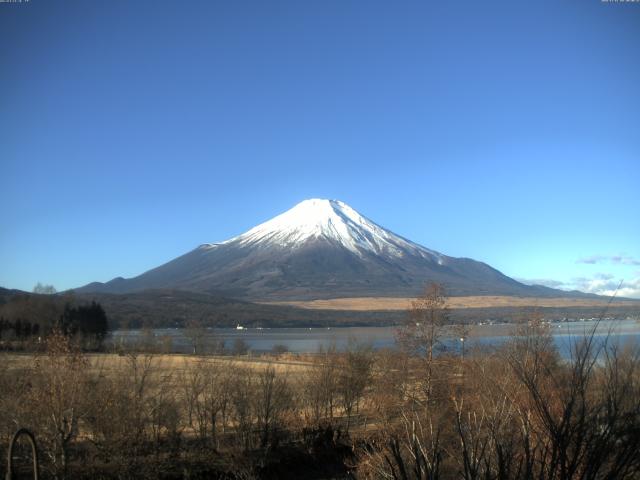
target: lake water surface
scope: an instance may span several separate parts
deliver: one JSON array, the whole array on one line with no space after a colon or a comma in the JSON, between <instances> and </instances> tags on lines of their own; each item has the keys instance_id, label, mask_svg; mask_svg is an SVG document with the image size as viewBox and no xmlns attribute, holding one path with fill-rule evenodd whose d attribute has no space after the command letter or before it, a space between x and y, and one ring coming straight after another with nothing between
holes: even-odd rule
<instances>
[{"instance_id":1,"label":"lake water surface","mask_svg":"<svg viewBox=\"0 0 640 480\"><path fill-rule=\"evenodd\" d=\"M294 353L314 353L332 346L339 350L344 350L352 342L371 345L375 349L396 348L396 334L398 327L340 327L338 328L287 328L259 329L253 328L237 329L225 328L207 329L202 332L198 340L201 346L201 352L211 352L223 341L226 349L232 349L237 339L242 339L254 353L269 352L279 345ZM553 323L548 326L563 357L569 357L571 345L588 334L596 327L596 338L603 339L610 335L609 342L621 345L632 343L640 344L640 322L630 320L618 320ZM134 330L113 332L111 340L115 344L131 344L149 342L164 346L171 351L186 353L192 351L192 341L182 329L156 329L151 331ZM465 350L480 346L498 345L508 340L516 327L508 324L473 326L470 336L465 340ZM443 342L446 349L460 350L462 343L459 338L448 338Z\"/></svg>"}]
</instances>

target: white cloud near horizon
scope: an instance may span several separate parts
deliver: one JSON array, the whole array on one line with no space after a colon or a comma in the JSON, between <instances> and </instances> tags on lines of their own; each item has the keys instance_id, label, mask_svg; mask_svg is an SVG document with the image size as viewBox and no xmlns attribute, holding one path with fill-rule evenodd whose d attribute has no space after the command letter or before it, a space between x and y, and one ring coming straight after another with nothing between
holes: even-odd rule
<instances>
[{"instance_id":1,"label":"white cloud near horizon","mask_svg":"<svg viewBox=\"0 0 640 480\"><path fill-rule=\"evenodd\" d=\"M534 282L542 285L565 290L578 290L583 292L606 296L616 295L617 297L640 298L640 270L632 269L628 267L640 266L640 261L637 257L623 253L615 255L609 255L595 254L577 259L575 263L585 265L581 268L583 276L576 276L564 281L550 280L535 280ZM597 272L589 271L593 266L600 266L608 271L601 271ZM523 283L532 283L530 280Z\"/></svg>"},{"instance_id":2,"label":"white cloud near horizon","mask_svg":"<svg viewBox=\"0 0 640 480\"><path fill-rule=\"evenodd\" d=\"M640 272L636 272L635 277L629 280L621 280L609 273L598 272L590 276L575 277L568 281L562 281L551 279L518 279L520 282L531 285L540 285L569 291L574 290L606 296L616 295L616 297L636 298L640 298Z\"/></svg>"}]
</instances>

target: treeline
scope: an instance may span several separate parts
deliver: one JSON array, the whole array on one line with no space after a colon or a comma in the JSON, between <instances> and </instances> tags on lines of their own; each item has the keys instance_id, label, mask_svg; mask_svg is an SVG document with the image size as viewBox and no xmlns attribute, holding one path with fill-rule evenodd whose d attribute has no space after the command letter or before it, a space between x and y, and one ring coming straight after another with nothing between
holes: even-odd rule
<instances>
[{"instance_id":1,"label":"treeline","mask_svg":"<svg viewBox=\"0 0 640 480\"><path fill-rule=\"evenodd\" d=\"M22 340L28 339L34 336L38 336L40 332L40 323L35 323L33 324L28 320L23 321L20 317L13 322L0 317L0 339L8 338L7 336Z\"/></svg>"},{"instance_id":2,"label":"treeline","mask_svg":"<svg viewBox=\"0 0 640 480\"><path fill-rule=\"evenodd\" d=\"M51 295L16 295L0 306L0 341L4 347L21 346L25 348L25 344L49 335L53 330L57 330L68 336L81 338L95 346L101 344L109 330L109 323L103 307L98 302L79 303L73 297L65 296L59 297Z\"/></svg>"},{"instance_id":3,"label":"treeline","mask_svg":"<svg viewBox=\"0 0 640 480\"><path fill-rule=\"evenodd\" d=\"M0 289L0 316L3 310L2 303L24 302L27 297L33 298L28 301L36 304L55 299L58 305L54 307L60 316L66 300L74 304L84 304L95 301L101 305L107 314L110 329L182 328L195 319L207 327L235 327L238 323L248 327L318 327L343 326L389 326L401 324L406 318L406 311L343 311L306 309L289 306L260 304L211 294L174 290L150 290L127 294L81 294L35 295ZM566 308L544 307L524 311L515 307L490 308L450 309L450 316L455 323L475 323L488 320L511 323L520 321L534 310L546 318L591 318L601 315L601 307L576 307ZM618 318L637 315L638 306L608 306L607 316Z\"/></svg>"},{"instance_id":4,"label":"treeline","mask_svg":"<svg viewBox=\"0 0 640 480\"><path fill-rule=\"evenodd\" d=\"M288 327L390 326L401 324L406 318L406 311L347 311L304 309L291 306L262 304L202 293L172 290L149 290L127 294L79 294L78 298L98 301L106 309L112 329L123 328L133 329L150 328L183 328L191 320L198 319L207 327L235 327L238 323L250 327L260 326L273 328ZM457 323L475 323L489 319L500 322L516 322L534 310L547 319L580 318L598 317L602 312L602 307L538 307L524 311L519 307L450 309L450 317ZM638 307L633 305L608 307L607 316L620 318L638 314Z\"/></svg>"},{"instance_id":5,"label":"treeline","mask_svg":"<svg viewBox=\"0 0 640 480\"><path fill-rule=\"evenodd\" d=\"M261 304L217 295L177 290L149 290L126 294L78 294L78 298L93 299L100 302L108 314L112 329L171 328L181 328L197 318L205 327L234 327L239 323L245 326L280 327L316 327L370 325L390 325L400 323L405 317L405 312L328 311L298 308L291 306Z\"/></svg>"}]
</instances>

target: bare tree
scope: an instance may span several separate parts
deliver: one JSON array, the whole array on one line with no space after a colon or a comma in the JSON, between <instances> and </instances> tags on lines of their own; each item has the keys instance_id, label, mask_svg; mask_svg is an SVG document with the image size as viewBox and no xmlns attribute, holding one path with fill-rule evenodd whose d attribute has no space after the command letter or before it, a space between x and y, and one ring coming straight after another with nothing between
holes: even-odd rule
<instances>
[{"instance_id":1,"label":"bare tree","mask_svg":"<svg viewBox=\"0 0 640 480\"><path fill-rule=\"evenodd\" d=\"M327 351L321 352L315 359L314 365L306 371L302 386L307 407L305 411L309 416L310 423L317 426L323 418L333 419L334 408L336 403L338 374L337 356L336 355L335 346L331 346Z\"/></svg>"},{"instance_id":2,"label":"bare tree","mask_svg":"<svg viewBox=\"0 0 640 480\"><path fill-rule=\"evenodd\" d=\"M280 424L283 414L292 407L292 397L290 387L286 377L281 374L277 374L275 369L271 364L258 373L256 385L256 394L254 398L255 403L254 407L257 421L257 425L261 432L261 447L265 448L268 444L274 429Z\"/></svg>"},{"instance_id":3,"label":"bare tree","mask_svg":"<svg viewBox=\"0 0 640 480\"><path fill-rule=\"evenodd\" d=\"M230 392L230 404L232 408L233 421L236 427L238 442L244 450L248 450L251 445L251 432L255 417L253 396L256 394L254 374L247 368L235 367Z\"/></svg>"},{"instance_id":4,"label":"bare tree","mask_svg":"<svg viewBox=\"0 0 640 480\"><path fill-rule=\"evenodd\" d=\"M185 326L184 333L185 337L189 340L192 348L192 353L196 355L201 353L206 341L206 330L203 325L201 321L193 319L187 322Z\"/></svg>"},{"instance_id":5,"label":"bare tree","mask_svg":"<svg viewBox=\"0 0 640 480\"><path fill-rule=\"evenodd\" d=\"M84 425L87 431L87 437L106 461L118 460L119 475L124 478L131 478L139 474L139 457L144 454L147 442L158 440L164 424L170 427L170 418L165 422L162 418L162 402L154 398L158 392L169 390L169 381L163 382L158 373L161 366L152 354L142 354L130 353L120 359L119 363L113 367L113 372L95 377L86 395L89 413L86 417Z\"/></svg>"},{"instance_id":6,"label":"bare tree","mask_svg":"<svg viewBox=\"0 0 640 480\"><path fill-rule=\"evenodd\" d=\"M362 450L358 477L370 479L417 480L436 480L441 478L443 464L446 451L442 439L442 430L435 422L428 410L419 412L415 410L403 414L397 427L392 429L382 438L375 439L373 443L378 448Z\"/></svg>"},{"instance_id":7,"label":"bare tree","mask_svg":"<svg viewBox=\"0 0 640 480\"><path fill-rule=\"evenodd\" d=\"M372 387L369 398L379 419L385 427L391 426L393 422L399 418L409 394L410 379L409 374L409 358L402 352L389 350L376 352Z\"/></svg>"},{"instance_id":8,"label":"bare tree","mask_svg":"<svg viewBox=\"0 0 640 480\"><path fill-rule=\"evenodd\" d=\"M212 445L217 449L217 430L220 423L224 432L226 428L230 401L230 387L233 376L234 367L230 362L206 361L195 363L185 361L185 367L180 383L181 384L183 409L186 415L188 426L192 429L203 444L210 440Z\"/></svg>"},{"instance_id":9,"label":"bare tree","mask_svg":"<svg viewBox=\"0 0 640 480\"><path fill-rule=\"evenodd\" d=\"M422 357L425 363L424 380L424 389L427 399L431 399L433 387L433 367L434 355L444 333L443 327L448 323L449 317L444 289L440 284L431 283L425 287L423 295L412 301L408 314L408 321L397 333L397 339L401 346L411 353Z\"/></svg>"},{"instance_id":10,"label":"bare tree","mask_svg":"<svg viewBox=\"0 0 640 480\"><path fill-rule=\"evenodd\" d=\"M176 447L179 444L182 431L180 420L179 405L176 393L173 388L165 388L172 383L170 374L163 376L153 388L153 392L146 400L145 404L147 415L147 426L155 454L159 456L161 446L165 439L169 439L171 444Z\"/></svg>"},{"instance_id":11,"label":"bare tree","mask_svg":"<svg viewBox=\"0 0 640 480\"><path fill-rule=\"evenodd\" d=\"M223 363L207 364L205 379L205 388L203 392L203 400L204 412L209 422L213 444L217 446L217 433L218 423L221 423L222 432L225 433L227 427L231 392L230 387L232 383L234 368L232 362L226 361ZM220 422L217 421L220 416Z\"/></svg>"},{"instance_id":12,"label":"bare tree","mask_svg":"<svg viewBox=\"0 0 640 480\"><path fill-rule=\"evenodd\" d=\"M54 476L58 478L66 478L68 467L70 445L79 432L79 421L85 414L84 399L88 362L78 347L59 331L55 331L46 339L46 357L36 356L33 371L30 403L33 413L42 415L39 424L39 436L47 446L45 450L52 464Z\"/></svg>"},{"instance_id":13,"label":"bare tree","mask_svg":"<svg viewBox=\"0 0 640 480\"><path fill-rule=\"evenodd\" d=\"M182 374L179 378L179 381L182 392L181 396L184 410L186 415L188 427L197 432L201 438L206 437L206 423L200 422L201 415L199 415L201 409L200 404L205 387L205 372L202 363L193 364L189 359L185 358Z\"/></svg>"},{"instance_id":14,"label":"bare tree","mask_svg":"<svg viewBox=\"0 0 640 480\"><path fill-rule=\"evenodd\" d=\"M237 338L233 343L232 351L233 355L237 356L246 355L249 351L249 346L247 342L243 339L241 338Z\"/></svg>"},{"instance_id":15,"label":"bare tree","mask_svg":"<svg viewBox=\"0 0 640 480\"><path fill-rule=\"evenodd\" d=\"M573 344L571 362L568 366L558 362L556 357L537 347L545 344L544 340L520 340L523 348L511 350L509 362L515 376L526 392L526 404L520 408L530 425L530 441L535 447L535 465L540 470L536 475L551 479L567 480L578 478L632 478L640 472L640 429L637 424L640 417L640 354L637 348L622 357L616 347L608 344L608 338L599 342L595 327L584 339Z\"/></svg>"},{"instance_id":16,"label":"bare tree","mask_svg":"<svg viewBox=\"0 0 640 480\"><path fill-rule=\"evenodd\" d=\"M346 431L348 432L349 430L354 410L358 408L359 402L365 391L366 387L370 385L373 359L371 346L352 344L347 351L340 367L338 379L338 390L340 397L342 407L347 419Z\"/></svg>"},{"instance_id":17,"label":"bare tree","mask_svg":"<svg viewBox=\"0 0 640 480\"><path fill-rule=\"evenodd\" d=\"M57 293L57 292L56 288L52 285L43 284L39 282L34 286L33 291L33 293L41 294L45 294L49 295Z\"/></svg>"}]
</instances>

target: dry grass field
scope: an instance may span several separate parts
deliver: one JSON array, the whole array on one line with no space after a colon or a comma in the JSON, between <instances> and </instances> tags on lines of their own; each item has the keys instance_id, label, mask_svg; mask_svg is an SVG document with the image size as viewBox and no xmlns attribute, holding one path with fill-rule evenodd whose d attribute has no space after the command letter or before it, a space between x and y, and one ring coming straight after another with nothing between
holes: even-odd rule
<instances>
[{"instance_id":1,"label":"dry grass field","mask_svg":"<svg viewBox=\"0 0 640 480\"><path fill-rule=\"evenodd\" d=\"M609 299L571 298L543 298L499 296L466 296L464 297L448 297L447 306L454 309L491 308L502 307L607 307ZM295 306L300 308L326 310L379 311L391 311L406 310L413 299L404 297L354 297L352 298L339 298L322 300L261 302L266 304ZM640 306L640 302L632 300L616 300L611 302L611 306Z\"/></svg>"},{"instance_id":2,"label":"dry grass field","mask_svg":"<svg viewBox=\"0 0 640 480\"><path fill-rule=\"evenodd\" d=\"M179 374L189 370L191 366L201 363L226 365L230 363L257 371L268 366L273 367L277 373L284 373L294 377L303 373L313 366L312 359L307 356L287 353L276 357L272 355L256 356L216 356L208 355L204 356L187 354L152 354L154 369L163 374ZM123 370L128 356L112 353L85 354L89 364L89 372L107 375ZM36 359L35 353L11 353L5 352L0 355L3 370L7 371L24 369L33 366ZM146 355L141 352L140 357ZM46 355L42 357L46 362Z\"/></svg>"}]
</instances>

